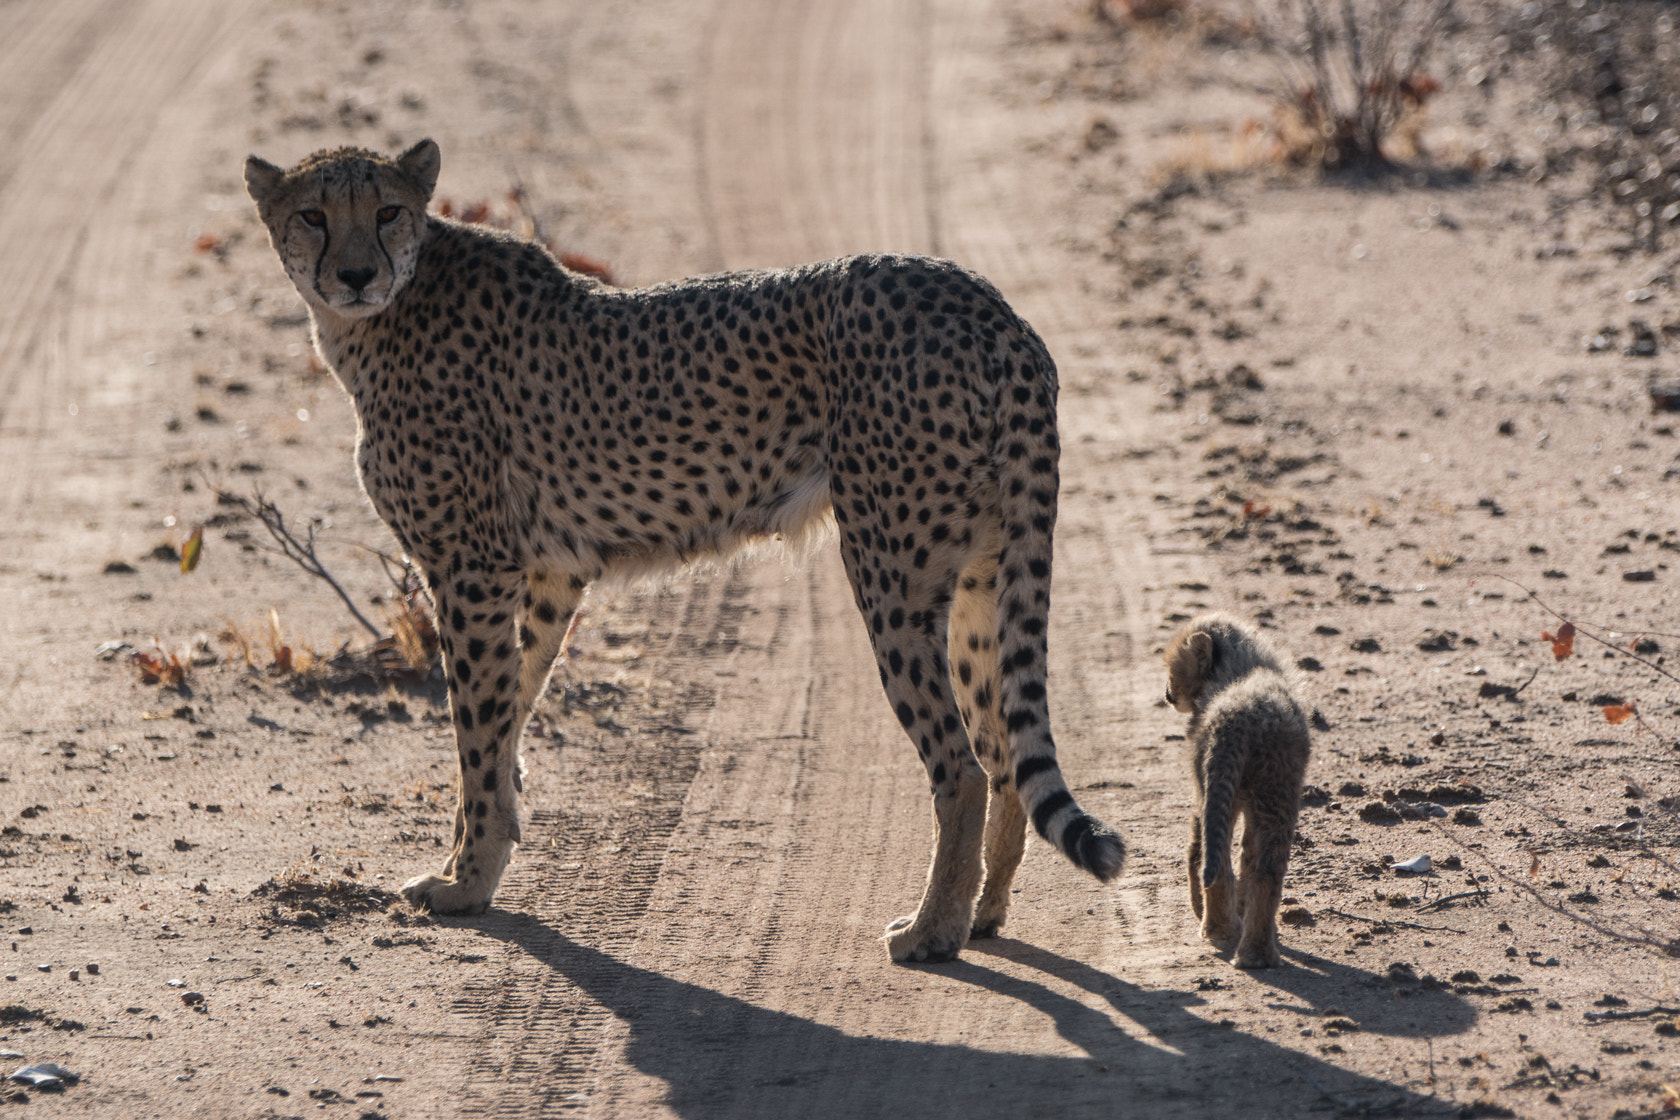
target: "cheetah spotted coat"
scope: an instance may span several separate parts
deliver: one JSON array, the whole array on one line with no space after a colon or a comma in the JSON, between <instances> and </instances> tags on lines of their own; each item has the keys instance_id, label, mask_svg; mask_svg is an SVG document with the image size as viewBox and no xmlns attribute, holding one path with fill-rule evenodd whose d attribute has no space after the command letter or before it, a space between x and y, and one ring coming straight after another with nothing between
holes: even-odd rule
<instances>
[{"instance_id":1,"label":"cheetah spotted coat","mask_svg":"<svg viewBox=\"0 0 1680 1120\"><path fill-rule=\"evenodd\" d=\"M886 941L894 959L950 959L969 938L1001 928L1028 821L1074 863L1106 880L1121 870L1121 840L1074 803L1055 761L1044 682L1058 457L1055 367L1040 339L987 282L949 262L906 256L860 256L781 271L743 272L623 291L564 269L538 244L425 214L438 162L429 140L394 161L357 149L318 154L287 173L252 157L246 176L282 259L310 307L318 348L352 398L360 424L357 460L365 492L425 574L437 613L462 770L453 851L441 871L406 884L413 903L468 913L486 908L520 834L518 740L585 589L598 578L656 572L774 535L798 536L833 514L845 566L891 706L927 770L935 811L935 855L918 912L889 925Z\"/></svg>"}]
</instances>

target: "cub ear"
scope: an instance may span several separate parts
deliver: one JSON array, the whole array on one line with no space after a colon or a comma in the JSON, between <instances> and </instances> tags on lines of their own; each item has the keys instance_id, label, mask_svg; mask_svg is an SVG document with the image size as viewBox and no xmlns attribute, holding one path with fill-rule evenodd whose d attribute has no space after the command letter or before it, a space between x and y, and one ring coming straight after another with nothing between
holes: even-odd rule
<instances>
[{"instance_id":1,"label":"cub ear","mask_svg":"<svg viewBox=\"0 0 1680 1120\"><path fill-rule=\"evenodd\" d=\"M1210 635L1204 631L1199 631L1191 635L1189 642L1190 649L1194 658L1198 677L1205 678L1213 663L1213 641Z\"/></svg>"},{"instance_id":2,"label":"cub ear","mask_svg":"<svg viewBox=\"0 0 1680 1120\"><path fill-rule=\"evenodd\" d=\"M244 177L249 195L260 209L264 208L280 186L285 176L284 170L254 155L249 155L245 164Z\"/></svg>"},{"instance_id":3,"label":"cub ear","mask_svg":"<svg viewBox=\"0 0 1680 1120\"><path fill-rule=\"evenodd\" d=\"M441 161L440 151L436 143L428 138L420 141L401 155L397 161L398 167L424 195L429 202L437 182Z\"/></svg>"}]
</instances>

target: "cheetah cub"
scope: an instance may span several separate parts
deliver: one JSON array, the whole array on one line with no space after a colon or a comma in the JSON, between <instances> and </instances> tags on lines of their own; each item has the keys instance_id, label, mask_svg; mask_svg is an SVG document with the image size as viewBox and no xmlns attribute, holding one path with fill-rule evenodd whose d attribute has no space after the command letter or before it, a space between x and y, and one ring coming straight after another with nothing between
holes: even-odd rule
<instances>
[{"instance_id":1,"label":"cheetah cub","mask_svg":"<svg viewBox=\"0 0 1680 1120\"><path fill-rule=\"evenodd\" d=\"M1308 722L1277 652L1255 628L1224 614L1208 614L1192 620L1170 641L1164 655L1168 673L1167 702L1191 716L1188 730L1198 802L1188 849L1188 877L1192 906L1206 939L1226 947L1236 938L1236 966L1244 969L1281 965L1276 920L1310 749ZM1244 816L1241 882L1235 882L1229 852L1235 815Z\"/></svg>"}]
</instances>

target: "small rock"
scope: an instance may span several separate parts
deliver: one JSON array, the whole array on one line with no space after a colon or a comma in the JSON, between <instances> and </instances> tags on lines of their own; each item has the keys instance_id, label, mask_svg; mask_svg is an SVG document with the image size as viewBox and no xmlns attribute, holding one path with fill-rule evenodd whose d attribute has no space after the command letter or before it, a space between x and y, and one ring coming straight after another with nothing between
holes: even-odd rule
<instances>
[{"instance_id":1,"label":"small rock","mask_svg":"<svg viewBox=\"0 0 1680 1120\"><path fill-rule=\"evenodd\" d=\"M80 1079L78 1075L55 1063L45 1062L21 1068L8 1076L10 1080L29 1085L34 1088L49 1091L61 1089L68 1084L74 1084Z\"/></svg>"},{"instance_id":2,"label":"small rock","mask_svg":"<svg viewBox=\"0 0 1680 1120\"><path fill-rule=\"evenodd\" d=\"M1398 872L1410 874L1422 874L1430 872L1434 866L1428 854L1420 854L1404 862L1396 862L1391 865L1391 870Z\"/></svg>"}]
</instances>

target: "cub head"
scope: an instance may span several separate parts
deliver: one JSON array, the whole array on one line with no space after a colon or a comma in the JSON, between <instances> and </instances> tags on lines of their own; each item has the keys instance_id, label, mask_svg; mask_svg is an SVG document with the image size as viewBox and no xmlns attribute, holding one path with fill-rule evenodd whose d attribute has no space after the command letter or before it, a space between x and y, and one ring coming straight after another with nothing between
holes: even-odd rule
<instances>
[{"instance_id":1,"label":"cub head","mask_svg":"<svg viewBox=\"0 0 1680 1120\"><path fill-rule=\"evenodd\" d=\"M347 318L367 318L384 309L413 276L427 226L426 209L439 176L440 156L436 143L424 139L394 160L366 150L347 148L315 153L287 171L252 155L245 164L245 182L291 281L313 310Z\"/></svg>"},{"instance_id":2,"label":"cub head","mask_svg":"<svg viewBox=\"0 0 1680 1120\"><path fill-rule=\"evenodd\" d=\"M1182 713L1192 713L1212 671L1215 658L1215 647L1213 637L1207 630L1191 625L1179 631L1169 643L1163 655L1168 674L1167 702Z\"/></svg>"}]
</instances>

